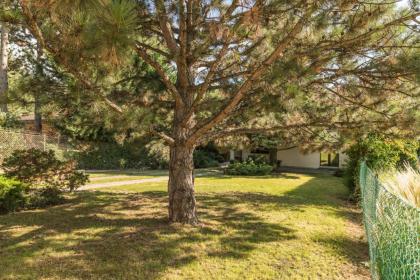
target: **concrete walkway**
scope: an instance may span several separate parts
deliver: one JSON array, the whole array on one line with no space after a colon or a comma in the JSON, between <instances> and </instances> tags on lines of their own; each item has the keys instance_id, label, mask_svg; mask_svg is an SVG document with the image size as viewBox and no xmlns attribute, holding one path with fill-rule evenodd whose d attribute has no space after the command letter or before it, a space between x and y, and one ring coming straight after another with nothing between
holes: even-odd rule
<instances>
[{"instance_id":1,"label":"concrete walkway","mask_svg":"<svg viewBox=\"0 0 420 280\"><path fill-rule=\"evenodd\" d=\"M160 182L168 181L169 177L167 176L160 176L152 178L136 179L129 179L130 175L117 175L113 176L111 175L109 176L95 177L91 178L92 183L78 188L78 190L88 190L102 188L122 186L127 185L131 185L147 183ZM113 182L109 182L95 183L95 180L102 180L119 178L123 178L127 176L127 180ZM195 174L195 177L200 177L212 175L212 173L204 172L199 172ZM137 173L130 176L141 176L143 175L147 176L147 174L139 174ZM217 172L213 172L213 174L220 174ZM96 172L91 172L94 173Z\"/></svg>"},{"instance_id":2,"label":"concrete walkway","mask_svg":"<svg viewBox=\"0 0 420 280\"><path fill-rule=\"evenodd\" d=\"M112 187L128 185L132 185L145 183L158 182L167 181L169 177L168 176L165 176L161 177L143 179L132 180L120 181L104 183L89 184L79 188L78 190L86 190L102 188Z\"/></svg>"},{"instance_id":3,"label":"concrete walkway","mask_svg":"<svg viewBox=\"0 0 420 280\"><path fill-rule=\"evenodd\" d=\"M138 179L132 179L132 177L137 177L133 175L117 175L115 176L109 176L95 177L91 177L89 178L90 182L93 182L101 180L116 179L121 179L125 178L127 179L126 181L136 180L140 180L141 178ZM140 175L138 175L138 177L143 177ZM148 178L143 178L141 179L150 179ZM159 176L153 176L156 177L161 177Z\"/></svg>"}]
</instances>

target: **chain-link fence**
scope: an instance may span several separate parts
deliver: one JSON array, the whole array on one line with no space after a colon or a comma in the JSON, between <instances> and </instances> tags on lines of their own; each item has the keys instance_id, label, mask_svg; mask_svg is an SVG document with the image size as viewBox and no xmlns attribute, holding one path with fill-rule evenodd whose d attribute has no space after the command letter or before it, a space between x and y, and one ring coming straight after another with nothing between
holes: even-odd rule
<instances>
[{"instance_id":1,"label":"chain-link fence","mask_svg":"<svg viewBox=\"0 0 420 280\"><path fill-rule=\"evenodd\" d=\"M0 129L0 163L6 158L12 154L16 150L22 150L34 148L39 149L44 151L49 150L54 150L58 158L63 159L65 152L68 148L64 141L64 139L58 136L50 136L43 134L38 134L20 131L8 130Z\"/></svg>"},{"instance_id":2,"label":"chain-link fence","mask_svg":"<svg viewBox=\"0 0 420 280\"><path fill-rule=\"evenodd\" d=\"M398 197L388 191L383 187L375 174L367 167L365 163L362 163L360 171L360 182L362 197L362 203L365 227L369 244L371 263L372 279L412 280L416 280L420 279L420 210L407 204Z\"/></svg>"}]
</instances>

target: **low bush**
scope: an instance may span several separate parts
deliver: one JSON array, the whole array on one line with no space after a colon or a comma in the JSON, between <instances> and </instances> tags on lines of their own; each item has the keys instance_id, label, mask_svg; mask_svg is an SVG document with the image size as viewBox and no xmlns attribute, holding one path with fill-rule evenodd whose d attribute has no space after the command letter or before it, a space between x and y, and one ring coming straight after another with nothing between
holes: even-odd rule
<instances>
[{"instance_id":1,"label":"low bush","mask_svg":"<svg viewBox=\"0 0 420 280\"><path fill-rule=\"evenodd\" d=\"M85 169L97 169L101 170L110 169L142 169L146 168L157 169L164 169L168 167L169 151L167 147L158 141L147 142L141 139L133 142L126 142L122 144L109 142L110 143L93 143L81 151L75 152L68 154L68 157L73 159L77 162L78 168Z\"/></svg>"},{"instance_id":2,"label":"low bush","mask_svg":"<svg viewBox=\"0 0 420 280\"><path fill-rule=\"evenodd\" d=\"M230 175L241 175L250 176L255 175L259 176L263 175L267 175L271 173L273 169L274 168L270 165L262 163L256 163L251 160L244 162L239 162L233 163L228 166L226 170L226 173Z\"/></svg>"},{"instance_id":3,"label":"low bush","mask_svg":"<svg viewBox=\"0 0 420 280\"><path fill-rule=\"evenodd\" d=\"M3 176L0 176L0 213L12 212L24 207L25 205L25 193L27 190L27 186L21 182L14 179L7 178Z\"/></svg>"},{"instance_id":4,"label":"low bush","mask_svg":"<svg viewBox=\"0 0 420 280\"><path fill-rule=\"evenodd\" d=\"M214 156L210 153L206 151L202 150L196 150L195 152L194 150L194 155L193 160L194 158L194 167L197 168L201 168L216 167L219 165L219 161L216 160Z\"/></svg>"},{"instance_id":5,"label":"low bush","mask_svg":"<svg viewBox=\"0 0 420 280\"><path fill-rule=\"evenodd\" d=\"M225 162L226 160L225 158L220 152L216 145L212 142L211 142L206 145L198 147L194 152L194 164L195 168L201 168L216 167L220 165L218 164Z\"/></svg>"},{"instance_id":6,"label":"low bush","mask_svg":"<svg viewBox=\"0 0 420 280\"><path fill-rule=\"evenodd\" d=\"M267 164L269 163L269 159L265 156L267 155L257 154L253 154L249 155L248 159L252 160L254 163L259 164Z\"/></svg>"},{"instance_id":7,"label":"low bush","mask_svg":"<svg viewBox=\"0 0 420 280\"><path fill-rule=\"evenodd\" d=\"M60 203L64 202L63 192L59 189L54 187L46 187L48 188L44 188L32 189L28 191L26 199L26 207L29 208L43 208L48 206L60 204Z\"/></svg>"},{"instance_id":8,"label":"low bush","mask_svg":"<svg viewBox=\"0 0 420 280\"><path fill-rule=\"evenodd\" d=\"M417 156L418 142L409 140L398 140L388 139L382 136L371 134L365 138L361 139L347 150L346 153L348 157L345 177L346 183L350 190L352 199L358 199L360 192L360 188L358 184L359 178L360 161L365 160L370 169L376 172L382 172L391 169L398 169L403 168L404 164L408 164L412 166L416 166L418 161Z\"/></svg>"},{"instance_id":9,"label":"low bush","mask_svg":"<svg viewBox=\"0 0 420 280\"><path fill-rule=\"evenodd\" d=\"M8 113L0 112L0 128L11 129L18 129L23 127L24 126L22 121L21 121L17 115L9 112Z\"/></svg>"},{"instance_id":10,"label":"low bush","mask_svg":"<svg viewBox=\"0 0 420 280\"><path fill-rule=\"evenodd\" d=\"M6 158L2 165L5 172L5 176L11 178L15 178L34 187L49 189L55 188L61 191L72 191L85 184L88 180L88 176L76 170L76 165L74 161L63 162L57 159L53 151L42 151L35 149L30 149L28 150L16 150L10 157Z\"/></svg>"}]
</instances>

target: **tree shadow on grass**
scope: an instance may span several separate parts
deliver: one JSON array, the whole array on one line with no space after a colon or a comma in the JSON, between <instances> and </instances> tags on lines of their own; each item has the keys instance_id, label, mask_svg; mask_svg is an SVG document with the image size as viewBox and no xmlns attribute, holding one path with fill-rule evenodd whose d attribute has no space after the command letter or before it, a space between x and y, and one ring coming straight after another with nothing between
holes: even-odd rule
<instances>
[{"instance_id":1,"label":"tree shadow on grass","mask_svg":"<svg viewBox=\"0 0 420 280\"><path fill-rule=\"evenodd\" d=\"M169 267L181 267L195 261L202 254L217 257L244 258L261 243L293 238L293 231L284 226L267 222L254 213L236 209L234 203L223 199L223 194L212 196L208 201L219 207L201 211L203 220L219 223L221 227L214 224L205 224L201 227L182 227L178 225L169 225L166 216L166 192L152 192L136 194L129 194L97 192L80 192L70 203L42 210L28 211L0 217L0 278L16 277L21 278L41 278L116 279L156 279ZM199 249L207 242L218 244L215 250ZM202 203L207 203L204 195Z\"/></svg>"},{"instance_id":2,"label":"tree shadow on grass","mask_svg":"<svg viewBox=\"0 0 420 280\"><path fill-rule=\"evenodd\" d=\"M346 237L328 236L324 236L326 237L319 238L315 241L322 244L337 252L341 256L345 257L352 262L356 264L359 264L367 261L368 257L369 257L368 252L367 244L365 240Z\"/></svg>"},{"instance_id":3,"label":"tree shadow on grass","mask_svg":"<svg viewBox=\"0 0 420 280\"><path fill-rule=\"evenodd\" d=\"M79 192L69 203L43 210L28 211L0 217L0 278L35 278L120 279L157 279L169 268L179 268L192 263L203 257L240 259L245 258L262 244L296 238L296 231L285 224L268 222L262 214L266 211L279 211L283 210L300 211L306 206L314 206L328 208L333 214L350 219L351 211L344 205L342 192L334 190L330 185L326 185L323 177L315 178L287 193L279 195L264 193L229 192L219 193L197 193L199 215L204 225L200 227L184 227L177 225L169 225L167 221L167 193L162 191L135 193ZM355 262L359 262L360 258L357 252L347 253L355 244L348 240L332 237L324 240L319 240ZM361 248L364 244L356 244Z\"/></svg>"},{"instance_id":4,"label":"tree shadow on grass","mask_svg":"<svg viewBox=\"0 0 420 280\"><path fill-rule=\"evenodd\" d=\"M246 257L248 253L256 248L261 243L265 243L283 240L288 240L296 238L295 232L292 228L276 223L268 223L251 211L244 211L242 207L237 207L238 200L248 206L248 202L242 193L228 193L234 196L234 199L229 199L226 194L214 194L200 195L196 198L199 202L199 216L203 222L209 221L216 223L229 232L229 234L224 234L213 227L203 227L200 232L204 233L219 234L220 249L208 253L208 255L215 257L238 258L242 258Z\"/></svg>"},{"instance_id":5,"label":"tree shadow on grass","mask_svg":"<svg viewBox=\"0 0 420 280\"><path fill-rule=\"evenodd\" d=\"M204 202L199 208L205 209L220 208L224 205L235 205L243 203L250 206L254 210L259 212L270 211L276 211L281 212L284 210L300 212L305 212L305 208L315 207L323 209L325 213L347 220L349 225L354 225L357 232L356 235L351 228L347 229L349 234L353 238L348 238L341 236L328 236L316 241L335 251L355 265L360 267L361 263L368 261L368 246L366 241L363 237L363 229L359 226L362 224L361 211L347 201L348 194L346 190L336 185L338 178L326 175L314 175L313 179L288 192L281 195L275 195L257 192L236 192L224 193L223 197L215 194L207 194L203 196L198 195L196 200ZM224 217L222 220L229 224L229 219ZM207 217L211 220L217 220L217 217ZM286 238L287 240L287 231L284 231ZM237 219L233 216L233 222ZM257 225L248 224L252 227ZM204 216L209 214L202 213ZM355 237L357 234L360 238Z\"/></svg>"}]
</instances>

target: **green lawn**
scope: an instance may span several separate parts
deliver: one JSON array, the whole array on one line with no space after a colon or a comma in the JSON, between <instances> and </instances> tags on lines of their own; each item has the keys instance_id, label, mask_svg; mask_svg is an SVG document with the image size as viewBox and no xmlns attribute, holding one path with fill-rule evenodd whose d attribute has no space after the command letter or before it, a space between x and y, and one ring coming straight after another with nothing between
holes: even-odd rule
<instances>
[{"instance_id":1,"label":"green lawn","mask_svg":"<svg viewBox=\"0 0 420 280\"><path fill-rule=\"evenodd\" d=\"M201 227L168 225L166 209L166 183L152 183L99 189L95 191L85 191L73 195L69 203L44 210L27 211L0 217L0 279L324 279L369 279L369 272L365 265L368 259L367 247L360 224L360 212L345 202L347 192L340 179L335 177L286 174L278 177L248 178L216 176L201 177L196 179L197 197Z\"/></svg>"},{"instance_id":2,"label":"green lawn","mask_svg":"<svg viewBox=\"0 0 420 280\"><path fill-rule=\"evenodd\" d=\"M120 175L118 176L112 176L94 177L90 177L90 182L89 180L88 184L95 184L104 183L115 182L126 181L144 179L148 179L158 177L160 176L156 176L138 175L140 176L132 175Z\"/></svg>"},{"instance_id":3,"label":"green lawn","mask_svg":"<svg viewBox=\"0 0 420 280\"><path fill-rule=\"evenodd\" d=\"M131 177L132 176L145 176L149 177L162 176L167 176L168 172L164 170L150 170L140 171L134 170L122 171L116 170L114 171L106 171L108 172L101 171L97 171L95 172L91 171L87 171L87 173L91 179L98 179L102 177L121 176Z\"/></svg>"}]
</instances>

